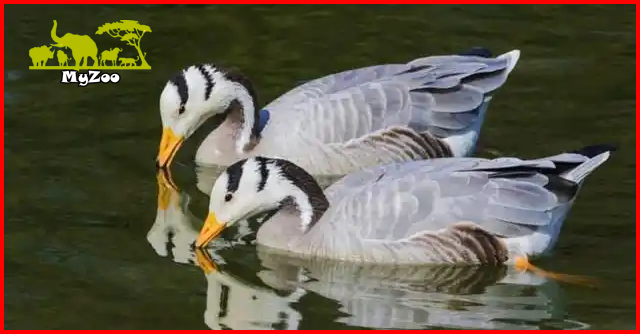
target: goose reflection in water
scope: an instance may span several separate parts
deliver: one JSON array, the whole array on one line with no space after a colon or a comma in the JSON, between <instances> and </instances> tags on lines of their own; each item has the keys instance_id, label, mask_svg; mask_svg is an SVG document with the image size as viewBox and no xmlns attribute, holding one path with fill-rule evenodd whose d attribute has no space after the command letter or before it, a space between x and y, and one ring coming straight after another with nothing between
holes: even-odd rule
<instances>
[{"instance_id":1,"label":"goose reflection in water","mask_svg":"<svg viewBox=\"0 0 640 334\"><path fill-rule=\"evenodd\" d=\"M205 324L212 329L302 329L302 319L313 319L313 323L327 324L331 328L342 327L415 329L436 328L503 329L583 328L588 326L570 319L565 313L561 290L557 283L529 272L521 272L509 267L449 266L407 266L367 265L315 259L303 259L269 253L264 247L248 245L239 247L218 237L206 250L193 248L202 221L189 212L189 196L177 188L168 171L160 171L157 176L159 189L156 219L147 236L148 241L161 257L171 256L176 263L197 265L204 271L207 282ZM206 184L210 175L199 175L199 189L209 189ZM166 248L173 243L171 252Z\"/></svg>"}]
</instances>

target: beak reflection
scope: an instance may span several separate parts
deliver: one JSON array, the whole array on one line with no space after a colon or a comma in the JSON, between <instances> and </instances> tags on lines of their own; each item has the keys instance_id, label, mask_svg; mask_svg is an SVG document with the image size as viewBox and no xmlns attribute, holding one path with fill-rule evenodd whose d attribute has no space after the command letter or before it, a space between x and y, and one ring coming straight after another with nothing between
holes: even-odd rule
<instances>
[{"instance_id":1,"label":"beak reflection","mask_svg":"<svg viewBox=\"0 0 640 334\"><path fill-rule=\"evenodd\" d=\"M158 208L162 210L166 210L169 206L172 194L179 192L179 189L173 180L171 174L170 170L166 169L160 169L156 172L156 176L158 185Z\"/></svg>"},{"instance_id":2,"label":"beak reflection","mask_svg":"<svg viewBox=\"0 0 640 334\"><path fill-rule=\"evenodd\" d=\"M214 271L217 271L217 267L215 263L210 256L206 251L200 248L195 248L196 261L198 265L203 271L206 275Z\"/></svg>"}]
</instances>

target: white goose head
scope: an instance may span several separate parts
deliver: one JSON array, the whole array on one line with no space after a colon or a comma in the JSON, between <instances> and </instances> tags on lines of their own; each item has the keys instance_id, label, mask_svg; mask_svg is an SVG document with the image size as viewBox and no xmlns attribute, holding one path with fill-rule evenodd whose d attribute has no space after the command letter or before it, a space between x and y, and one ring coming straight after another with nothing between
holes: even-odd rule
<instances>
[{"instance_id":1,"label":"white goose head","mask_svg":"<svg viewBox=\"0 0 640 334\"><path fill-rule=\"evenodd\" d=\"M241 160L231 165L220 175L214 184L210 197L209 212L196 243L196 247L203 247L221 233L224 228L249 217L272 210L290 208L295 210L300 216L300 228L304 233L314 225L329 207L329 203L325 196L323 191L314 178L300 167L286 160L261 157L260 156Z\"/></svg>"},{"instance_id":2,"label":"white goose head","mask_svg":"<svg viewBox=\"0 0 640 334\"><path fill-rule=\"evenodd\" d=\"M259 139L260 131L257 121L258 117L257 98L255 92L249 80L236 70L225 69L209 64L200 64L190 66L182 70L169 80L161 94L159 106L163 128L163 132L156 163L161 167L167 167L185 140L190 136L208 119L216 115L224 115L237 107L241 112L241 127L236 139L236 146L239 153L243 153L248 143L253 139Z\"/></svg>"}]
</instances>

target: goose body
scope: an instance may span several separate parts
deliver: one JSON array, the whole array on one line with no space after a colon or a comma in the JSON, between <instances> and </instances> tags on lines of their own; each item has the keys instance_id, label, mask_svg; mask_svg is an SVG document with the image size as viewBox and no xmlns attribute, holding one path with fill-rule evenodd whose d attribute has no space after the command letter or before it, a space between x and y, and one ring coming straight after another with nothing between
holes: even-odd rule
<instances>
[{"instance_id":1,"label":"goose body","mask_svg":"<svg viewBox=\"0 0 640 334\"><path fill-rule=\"evenodd\" d=\"M258 231L257 243L277 251L305 256L369 263L418 264L427 263L480 263L493 264L510 263L520 257L541 256L555 245L563 221L572 206L585 177L608 159L611 149L607 146L593 146L578 151L532 160L525 160L509 157L490 160L481 158L445 158L380 165L349 174L323 191L303 169L285 160L258 157L241 161L231 166L217 179L211 194L210 213L196 245L205 245L226 226L249 216L275 209L275 213L264 222Z\"/></svg>"},{"instance_id":2,"label":"goose body","mask_svg":"<svg viewBox=\"0 0 640 334\"><path fill-rule=\"evenodd\" d=\"M337 302L342 312L349 315L339 321L353 326L381 328L422 329L426 326L504 329L513 329L514 323L522 322L525 329L532 328L528 320L544 321L564 318L564 313L557 309L555 302L557 286L549 279L515 268L503 266L487 267L451 265L425 266L398 266L373 263L350 263L317 258L304 258L275 253L269 248L258 245L257 249L244 247L229 253L224 252L230 247L235 247L236 242L216 238L206 249L192 248L198 234L197 223L202 222L189 211L190 196L177 188L172 179L170 170L160 170L158 176L158 205L156 218L147 235L147 240L158 255L180 264L197 265L204 271L207 283L204 321L211 329L245 329L249 328L266 329L277 325L291 329L299 328L301 316L292 306L310 294L324 297ZM475 305L463 311L449 308L452 303L471 302ZM248 280L241 278L249 268L261 268L255 275L263 283L259 285L252 274ZM501 317L497 320L492 316L501 311ZM531 297L522 300L523 293ZM379 316L391 313L395 316ZM504 318L514 321L505 323Z\"/></svg>"},{"instance_id":3,"label":"goose body","mask_svg":"<svg viewBox=\"0 0 640 334\"><path fill-rule=\"evenodd\" d=\"M221 124L207 136L198 148L195 159L199 165L228 166L239 160L257 156L277 157L293 162L314 175L342 175L366 167L389 163L441 157L465 157L473 153L491 97L505 82L519 59L519 51L515 50L492 58L477 49L468 54L424 57L402 64L389 64L366 67L333 74L304 83L284 94L262 108L258 107L256 94L248 79L237 72L206 64L194 65L183 70L168 82L161 96L160 107L164 131L158 157L160 166L168 166L182 143L207 119L216 115L223 118Z\"/></svg>"}]
</instances>

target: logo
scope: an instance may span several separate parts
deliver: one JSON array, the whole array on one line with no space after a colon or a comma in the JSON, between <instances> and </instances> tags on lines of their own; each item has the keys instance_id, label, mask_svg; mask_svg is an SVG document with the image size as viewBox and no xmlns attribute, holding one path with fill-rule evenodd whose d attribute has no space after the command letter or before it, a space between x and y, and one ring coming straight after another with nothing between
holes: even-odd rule
<instances>
[{"instance_id":1,"label":"logo","mask_svg":"<svg viewBox=\"0 0 640 334\"><path fill-rule=\"evenodd\" d=\"M80 35L69 33L59 36L57 29L57 21L53 19L53 27L51 31L51 37L54 43L29 49L29 53L32 63L29 70L61 70L61 83L76 83L80 86L85 86L91 83L118 83L121 76L117 73L102 72L101 70L148 70L152 68L146 61L146 52L141 52L140 43L143 36L151 31L149 26L140 24L136 21L130 20L122 20L118 22L107 23L99 27L95 34L100 35L106 34L122 42L122 47L116 47L100 52L96 44L89 35ZM80 70L88 70L88 73L80 73ZM57 59L57 66L54 64ZM54 63L48 66L47 63ZM135 58L130 56L135 54Z\"/></svg>"}]
</instances>

